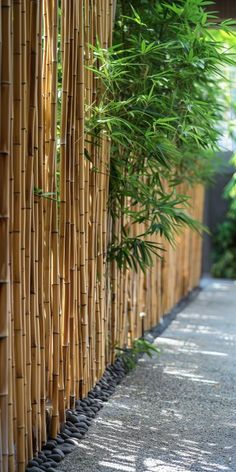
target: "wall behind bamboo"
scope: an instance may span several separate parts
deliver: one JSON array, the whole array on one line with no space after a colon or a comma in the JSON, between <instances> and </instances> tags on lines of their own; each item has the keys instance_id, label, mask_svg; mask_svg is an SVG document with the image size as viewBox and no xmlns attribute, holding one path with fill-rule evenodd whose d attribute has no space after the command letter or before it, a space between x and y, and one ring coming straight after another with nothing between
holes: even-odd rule
<instances>
[{"instance_id":1,"label":"wall behind bamboo","mask_svg":"<svg viewBox=\"0 0 236 472\"><path fill-rule=\"evenodd\" d=\"M200 275L201 237L187 229L178 235L175 249L162 241L166 251L164 260L156 259L152 268L145 275L140 271L136 274L118 270L115 264L107 264L106 257L109 231L107 203L109 176L109 143L105 135L100 147L96 146L85 134L85 118L99 95L99 84L87 66L93 64L93 54L88 45L95 44L97 37L105 49L112 42L113 0L62 0L58 6L58 0L0 0L0 108L0 175L1 187L0 212L0 471L24 471L26 463L38 452L46 441L48 432L55 437L64 418L66 408L74 407L76 398L84 396L101 376L107 364L114 359L115 345L125 346L142 333L140 313L145 312L145 329L151 328L184 295L197 285ZM192 198L192 214L201 220L204 195L203 187L197 187L186 191ZM62 64L62 83L58 82L58 56Z\"/></svg>"}]
</instances>

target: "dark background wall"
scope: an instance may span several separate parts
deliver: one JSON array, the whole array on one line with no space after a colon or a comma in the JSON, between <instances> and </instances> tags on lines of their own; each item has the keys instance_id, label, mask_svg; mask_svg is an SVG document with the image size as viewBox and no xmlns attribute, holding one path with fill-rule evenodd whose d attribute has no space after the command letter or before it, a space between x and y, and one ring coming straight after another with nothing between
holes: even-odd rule
<instances>
[{"instance_id":1,"label":"dark background wall","mask_svg":"<svg viewBox=\"0 0 236 472\"><path fill-rule=\"evenodd\" d=\"M234 0L214 0L214 4L209 6L208 9L212 11L217 11L218 15L221 19L236 18L236 1Z\"/></svg>"},{"instance_id":2,"label":"dark background wall","mask_svg":"<svg viewBox=\"0 0 236 472\"><path fill-rule=\"evenodd\" d=\"M228 207L228 202L223 197L223 192L226 185L232 176L235 170L229 163L230 158L233 154L230 152L221 153L222 165L215 177L214 183L206 189L204 216L204 224L209 228L211 233L214 233L218 225L224 220ZM213 247L212 240L212 236L204 233L203 244L203 250L202 271L204 275L210 273L212 262L212 251Z\"/></svg>"}]
</instances>

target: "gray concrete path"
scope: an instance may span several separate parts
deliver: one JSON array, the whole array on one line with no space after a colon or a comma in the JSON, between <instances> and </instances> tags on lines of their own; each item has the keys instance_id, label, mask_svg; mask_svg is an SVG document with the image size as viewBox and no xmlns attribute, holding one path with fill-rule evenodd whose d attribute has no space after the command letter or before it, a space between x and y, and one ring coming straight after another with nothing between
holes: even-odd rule
<instances>
[{"instance_id":1,"label":"gray concrete path","mask_svg":"<svg viewBox=\"0 0 236 472\"><path fill-rule=\"evenodd\" d=\"M236 282L216 281L209 282L195 300L184 309L162 335L154 341L161 349L161 356L141 359L138 366L122 383L99 414L85 439L79 442L77 447L59 466L59 471L106 472L137 472L232 471L236 472Z\"/></svg>"}]
</instances>

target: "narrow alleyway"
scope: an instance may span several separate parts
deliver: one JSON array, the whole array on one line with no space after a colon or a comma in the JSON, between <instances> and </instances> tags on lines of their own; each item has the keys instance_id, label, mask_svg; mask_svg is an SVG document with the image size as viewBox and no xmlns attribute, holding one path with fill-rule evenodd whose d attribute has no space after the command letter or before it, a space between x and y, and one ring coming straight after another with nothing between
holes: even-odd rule
<instances>
[{"instance_id":1,"label":"narrow alleyway","mask_svg":"<svg viewBox=\"0 0 236 472\"><path fill-rule=\"evenodd\" d=\"M92 425L87 436L59 466L59 471L106 472L135 472L236 471L236 282L220 281L215 280L206 282L204 287L195 300L182 310L156 343L161 349L161 354L152 358L143 358L136 369L123 381Z\"/></svg>"}]
</instances>

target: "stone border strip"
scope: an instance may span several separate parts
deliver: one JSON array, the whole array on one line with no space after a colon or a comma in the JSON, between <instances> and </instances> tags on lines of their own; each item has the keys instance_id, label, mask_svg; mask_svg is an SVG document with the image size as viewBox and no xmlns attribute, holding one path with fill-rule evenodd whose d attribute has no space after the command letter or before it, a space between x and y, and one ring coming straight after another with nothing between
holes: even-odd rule
<instances>
[{"instance_id":1,"label":"stone border strip","mask_svg":"<svg viewBox=\"0 0 236 472\"><path fill-rule=\"evenodd\" d=\"M83 439L87 432L92 420L103 406L103 402L107 402L109 398L114 392L116 387L122 380L128 372L121 358L117 358L113 365L108 365L102 377L90 391L87 396L81 400L77 400L75 410L70 409L66 411L66 420L65 424L61 426L60 432L55 439L49 438L46 444L38 454L38 456L29 461L26 468L26 472L56 472L56 468L64 457L72 451L79 441ZM144 339L152 343L169 325L176 317L179 312L183 310L187 304L195 299L201 289L197 287L185 297L167 314L163 317L159 324L144 334Z\"/></svg>"}]
</instances>

